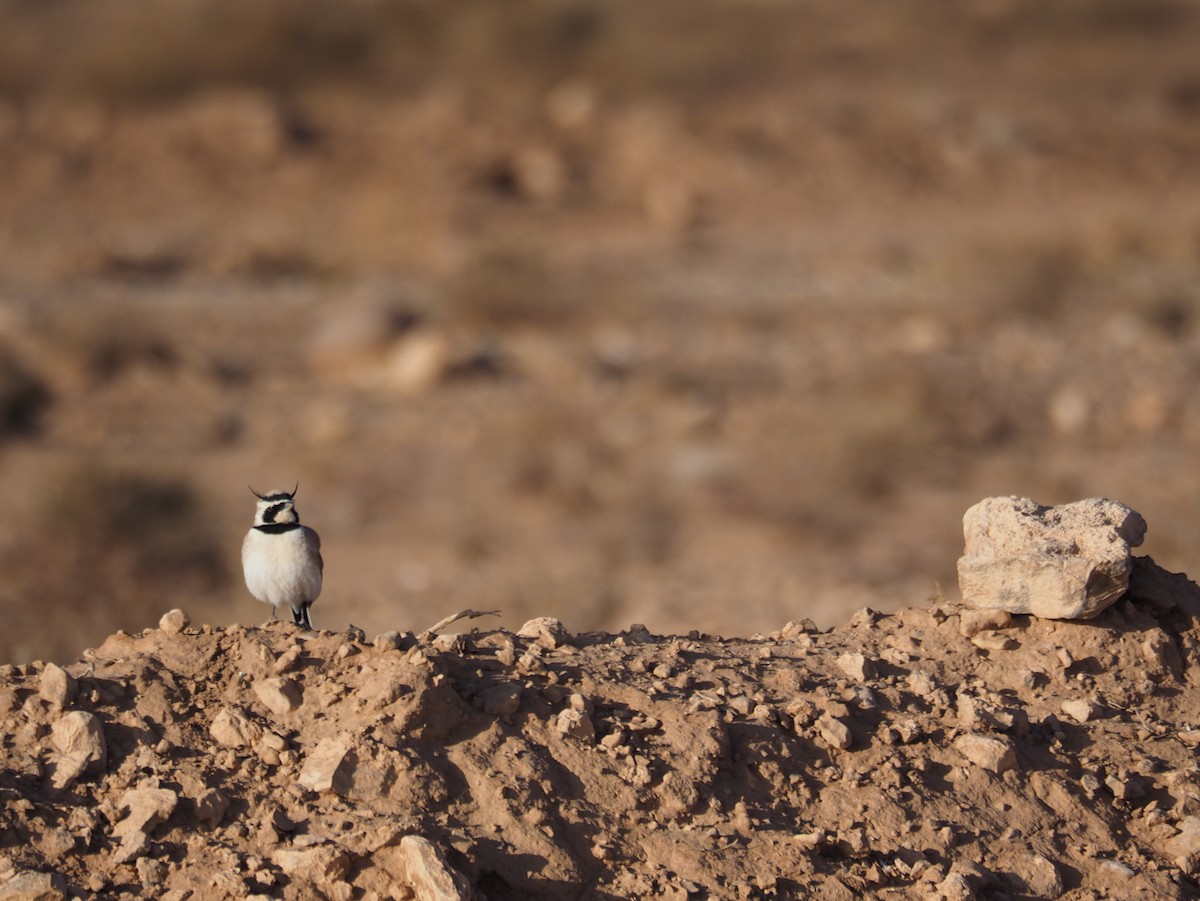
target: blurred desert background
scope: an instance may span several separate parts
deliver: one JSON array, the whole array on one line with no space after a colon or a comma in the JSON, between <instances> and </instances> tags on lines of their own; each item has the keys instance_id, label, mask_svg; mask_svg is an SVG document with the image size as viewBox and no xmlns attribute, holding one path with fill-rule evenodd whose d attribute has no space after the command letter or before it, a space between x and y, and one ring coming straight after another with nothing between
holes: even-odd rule
<instances>
[{"instance_id":1,"label":"blurred desert background","mask_svg":"<svg viewBox=\"0 0 1200 901\"><path fill-rule=\"evenodd\" d=\"M963 511L986 495L1023 494L1048 504L1106 495L1140 510L1151 527L1144 550L1172 571L1197 570L1200 508L1200 8L1188 2L749 2L425 2L0 0L0 660L70 659L117 628L145 629L173 606L216 626L268 617L241 584L240 545L258 491L299 485L298 510L324 538L326 589L312 614L318 628L419 629L460 608L501 609L503 626L550 614L576 632L645 623L652 631L747 635L807 616L828 627L863 605L884 610L954 595Z\"/></svg>"}]
</instances>

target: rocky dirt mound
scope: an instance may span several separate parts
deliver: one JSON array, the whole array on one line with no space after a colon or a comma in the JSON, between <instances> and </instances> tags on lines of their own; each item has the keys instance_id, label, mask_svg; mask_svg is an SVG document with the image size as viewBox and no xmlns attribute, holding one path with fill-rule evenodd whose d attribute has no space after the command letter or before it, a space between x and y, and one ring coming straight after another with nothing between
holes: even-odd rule
<instances>
[{"instance_id":1,"label":"rocky dirt mound","mask_svg":"<svg viewBox=\"0 0 1200 901\"><path fill-rule=\"evenodd\" d=\"M637 625L619 634L569 634L554 620L534 621L518 634L502 630L437 635L300 632L290 625L196 629L176 610L142 635L119 633L66 669L48 663L0 668L0 898L487 898L996 898L1194 898L1200 890L1200 769L1195 764L1200 708L1195 692L1200 589L1140 557L1129 595L1091 622L1057 622L943 605L882 616L865 609L831 632L792 622L776 634L737 639L653 635Z\"/></svg>"}]
</instances>

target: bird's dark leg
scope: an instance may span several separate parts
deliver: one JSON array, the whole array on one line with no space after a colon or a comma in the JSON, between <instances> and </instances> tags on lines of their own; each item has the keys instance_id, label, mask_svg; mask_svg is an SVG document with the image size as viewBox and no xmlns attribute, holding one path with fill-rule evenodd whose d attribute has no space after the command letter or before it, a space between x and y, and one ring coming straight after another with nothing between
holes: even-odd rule
<instances>
[{"instance_id":1,"label":"bird's dark leg","mask_svg":"<svg viewBox=\"0 0 1200 901\"><path fill-rule=\"evenodd\" d=\"M304 602L298 607L292 607L294 623L306 629L311 631L312 627L309 612L310 602Z\"/></svg>"}]
</instances>

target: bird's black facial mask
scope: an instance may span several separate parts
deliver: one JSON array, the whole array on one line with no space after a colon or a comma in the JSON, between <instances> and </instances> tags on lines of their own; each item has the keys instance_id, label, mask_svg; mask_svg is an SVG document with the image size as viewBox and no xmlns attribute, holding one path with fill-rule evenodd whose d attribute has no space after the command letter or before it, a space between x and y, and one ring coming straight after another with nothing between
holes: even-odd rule
<instances>
[{"instance_id":1,"label":"bird's black facial mask","mask_svg":"<svg viewBox=\"0 0 1200 901\"><path fill-rule=\"evenodd\" d=\"M273 504L266 509L263 514L263 522L268 524L275 523L278 516L284 511L291 507L290 500L289 502ZM271 500L274 498L269 498L266 500Z\"/></svg>"}]
</instances>

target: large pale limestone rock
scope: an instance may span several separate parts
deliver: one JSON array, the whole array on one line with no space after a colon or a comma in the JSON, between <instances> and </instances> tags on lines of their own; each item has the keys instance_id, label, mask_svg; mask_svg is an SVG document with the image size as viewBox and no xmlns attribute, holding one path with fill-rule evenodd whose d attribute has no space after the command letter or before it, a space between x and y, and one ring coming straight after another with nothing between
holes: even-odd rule
<instances>
[{"instance_id":1,"label":"large pale limestone rock","mask_svg":"<svg viewBox=\"0 0 1200 901\"><path fill-rule=\"evenodd\" d=\"M1132 509L1108 499L1090 499L1056 507L1042 506L1027 498L1001 497L984 499L964 514L965 552L958 562L959 585L965 603L975 608L996 609L1054 619L1088 619L1097 615L1126 593L1132 568L1131 548L1140 545L1147 529L1144 519Z\"/></svg>"}]
</instances>

